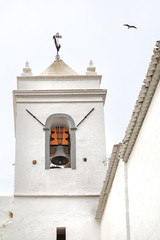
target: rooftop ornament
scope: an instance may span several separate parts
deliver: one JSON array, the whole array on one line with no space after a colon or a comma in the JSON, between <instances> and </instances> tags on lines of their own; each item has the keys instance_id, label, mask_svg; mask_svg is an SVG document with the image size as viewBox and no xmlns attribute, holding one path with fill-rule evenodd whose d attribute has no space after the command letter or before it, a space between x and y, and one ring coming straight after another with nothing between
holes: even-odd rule
<instances>
[{"instance_id":1,"label":"rooftop ornament","mask_svg":"<svg viewBox=\"0 0 160 240\"><path fill-rule=\"evenodd\" d=\"M57 34L53 36L53 37L57 51L57 55L56 55L55 59L58 60L60 59L60 55L58 54L61 47L61 45L59 43L59 38L61 38L63 37L58 34L60 33L55 33Z\"/></svg>"},{"instance_id":2,"label":"rooftop ornament","mask_svg":"<svg viewBox=\"0 0 160 240\"><path fill-rule=\"evenodd\" d=\"M95 73L96 69L93 65L93 61L91 60L90 59L89 66L87 69L86 75L97 75L97 74L96 71Z\"/></svg>"},{"instance_id":3,"label":"rooftop ornament","mask_svg":"<svg viewBox=\"0 0 160 240\"><path fill-rule=\"evenodd\" d=\"M32 76L32 71L30 67L29 68L29 64L28 60L25 64L25 68L23 68L23 74L22 72L21 76Z\"/></svg>"}]
</instances>

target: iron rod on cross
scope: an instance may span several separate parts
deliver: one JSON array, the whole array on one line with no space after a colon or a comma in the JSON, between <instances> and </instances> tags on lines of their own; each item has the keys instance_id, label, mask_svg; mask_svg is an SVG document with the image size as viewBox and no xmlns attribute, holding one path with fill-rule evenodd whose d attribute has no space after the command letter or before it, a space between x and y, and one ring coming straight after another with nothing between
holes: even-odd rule
<instances>
[{"instance_id":1,"label":"iron rod on cross","mask_svg":"<svg viewBox=\"0 0 160 240\"><path fill-rule=\"evenodd\" d=\"M55 33L57 34L53 36L53 37L57 51L56 60L59 60L60 59L60 55L58 54L61 47L61 45L59 43L59 39L63 37L58 34L60 33Z\"/></svg>"}]
</instances>

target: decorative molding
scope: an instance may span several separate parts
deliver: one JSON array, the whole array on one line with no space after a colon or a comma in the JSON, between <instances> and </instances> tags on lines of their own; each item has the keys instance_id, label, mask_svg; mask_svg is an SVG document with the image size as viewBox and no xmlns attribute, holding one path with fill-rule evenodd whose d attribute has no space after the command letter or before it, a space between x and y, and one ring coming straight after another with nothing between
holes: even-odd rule
<instances>
[{"instance_id":1,"label":"decorative molding","mask_svg":"<svg viewBox=\"0 0 160 240\"><path fill-rule=\"evenodd\" d=\"M34 101L30 100L31 101L27 100L17 100L16 103L21 104L26 103L30 104L31 103L48 103L46 104L51 103L57 104L60 103L76 103L74 104L81 103L92 103L90 102L95 103L103 103L104 105L104 101L103 100L99 100L95 101L95 99L93 102L92 98L90 101L78 101L80 100L74 101L76 100L70 101L64 101L66 100L62 101L52 101L54 100L48 101L43 101L45 100L39 101L41 100L37 101L39 100L35 101L34 99Z\"/></svg>"},{"instance_id":2,"label":"decorative molding","mask_svg":"<svg viewBox=\"0 0 160 240\"><path fill-rule=\"evenodd\" d=\"M66 89L60 90L62 89L58 89L54 90L15 90L13 91L13 95L18 96L37 96L41 95L45 96L52 95L50 96L62 94L63 95L95 95L105 95L107 91L106 89Z\"/></svg>"},{"instance_id":3,"label":"decorative molding","mask_svg":"<svg viewBox=\"0 0 160 240\"><path fill-rule=\"evenodd\" d=\"M75 197L94 197L98 198L101 196L98 194L62 194L64 195L56 194L58 195L54 194L53 195L51 194L35 194L29 193L31 194L20 193L16 193L15 192L14 197L39 197L37 198L42 197L42 198L45 197L43 198L52 197L59 198L70 197L68 198Z\"/></svg>"},{"instance_id":4,"label":"decorative molding","mask_svg":"<svg viewBox=\"0 0 160 240\"><path fill-rule=\"evenodd\" d=\"M23 103L30 102L72 102L71 98L72 99L77 102L77 101L81 102L96 101L103 101L105 104L106 95L107 91L103 89L86 89L88 90L80 89L76 89L72 90L66 89L64 90L14 90L13 93L13 98L14 96L16 102L25 102ZM47 99L40 99L43 97L47 97ZM61 97L57 99L57 96ZM83 98L86 97L86 99ZM77 100L74 99L77 98ZM99 96L99 100L98 98Z\"/></svg>"},{"instance_id":5,"label":"decorative molding","mask_svg":"<svg viewBox=\"0 0 160 240\"><path fill-rule=\"evenodd\" d=\"M70 90L67 89L63 90L14 90L13 93L14 102L17 103L69 103L94 102L101 102L105 103L106 95L107 91L103 89L104 90L98 89L87 89L89 90L78 89Z\"/></svg>"},{"instance_id":6,"label":"decorative molding","mask_svg":"<svg viewBox=\"0 0 160 240\"><path fill-rule=\"evenodd\" d=\"M40 80L40 81L43 80L44 82L45 78L47 80L52 80L50 81L56 80L73 81L74 79L74 81L78 80L76 81L82 80L86 81L86 79L89 80L89 79L92 80L98 80L96 79L100 80L102 79L102 75L75 75L59 76L47 76L40 75L36 76L28 76L24 77L26 76L21 77L23 76L19 76L18 75L17 80L23 81L27 80L25 81Z\"/></svg>"}]
</instances>

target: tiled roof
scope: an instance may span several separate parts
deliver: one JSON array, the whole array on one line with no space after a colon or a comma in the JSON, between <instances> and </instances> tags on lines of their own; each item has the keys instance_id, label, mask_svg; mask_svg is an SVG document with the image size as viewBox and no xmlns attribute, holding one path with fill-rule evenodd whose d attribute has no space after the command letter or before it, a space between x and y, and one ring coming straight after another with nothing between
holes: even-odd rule
<instances>
[{"instance_id":1,"label":"tiled roof","mask_svg":"<svg viewBox=\"0 0 160 240\"><path fill-rule=\"evenodd\" d=\"M145 78L144 83L142 86L132 114L130 122L125 133L125 136L122 143L121 156L122 160L126 162L127 162L134 145L146 115L153 97L160 78L160 41L157 41L156 45L157 49L156 47L153 52L154 53L151 59L151 63L150 63L146 76L146 80Z\"/></svg>"},{"instance_id":2,"label":"tiled roof","mask_svg":"<svg viewBox=\"0 0 160 240\"><path fill-rule=\"evenodd\" d=\"M104 209L107 201L110 190L114 179L115 174L119 161L120 157L120 153L121 143L120 144L114 145L112 152L111 158L109 162L108 168L102 190L100 195L99 202L96 214L96 219L100 221L103 214Z\"/></svg>"}]
</instances>

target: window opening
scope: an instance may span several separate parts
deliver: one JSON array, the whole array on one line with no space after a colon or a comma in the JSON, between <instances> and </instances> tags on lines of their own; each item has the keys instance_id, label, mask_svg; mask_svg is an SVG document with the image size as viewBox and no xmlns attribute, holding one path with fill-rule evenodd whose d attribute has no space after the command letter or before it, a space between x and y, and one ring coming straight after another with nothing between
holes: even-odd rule
<instances>
[{"instance_id":1,"label":"window opening","mask_svg":"<svg viewBox=\"0 0 160 240\"><path fill-rule=\"evenodd\" d=\"M50 135L50 168L70 168L71 166L71 162L70 157L71 159L70 152L70 136L69 129L66 128L62 126L56 126L55 128L51 128Z\"/></svg>"},{"instance_id":2,"label":"window opening","mask_svg":"<svg viewBox=\"0 0 160 240\"><path fill-rule=\"evenodd\" d=\"M61 227L62 228L57 228L57 239L55 240L66 240L66 229Z\"/></svg>"}]
</instances>

